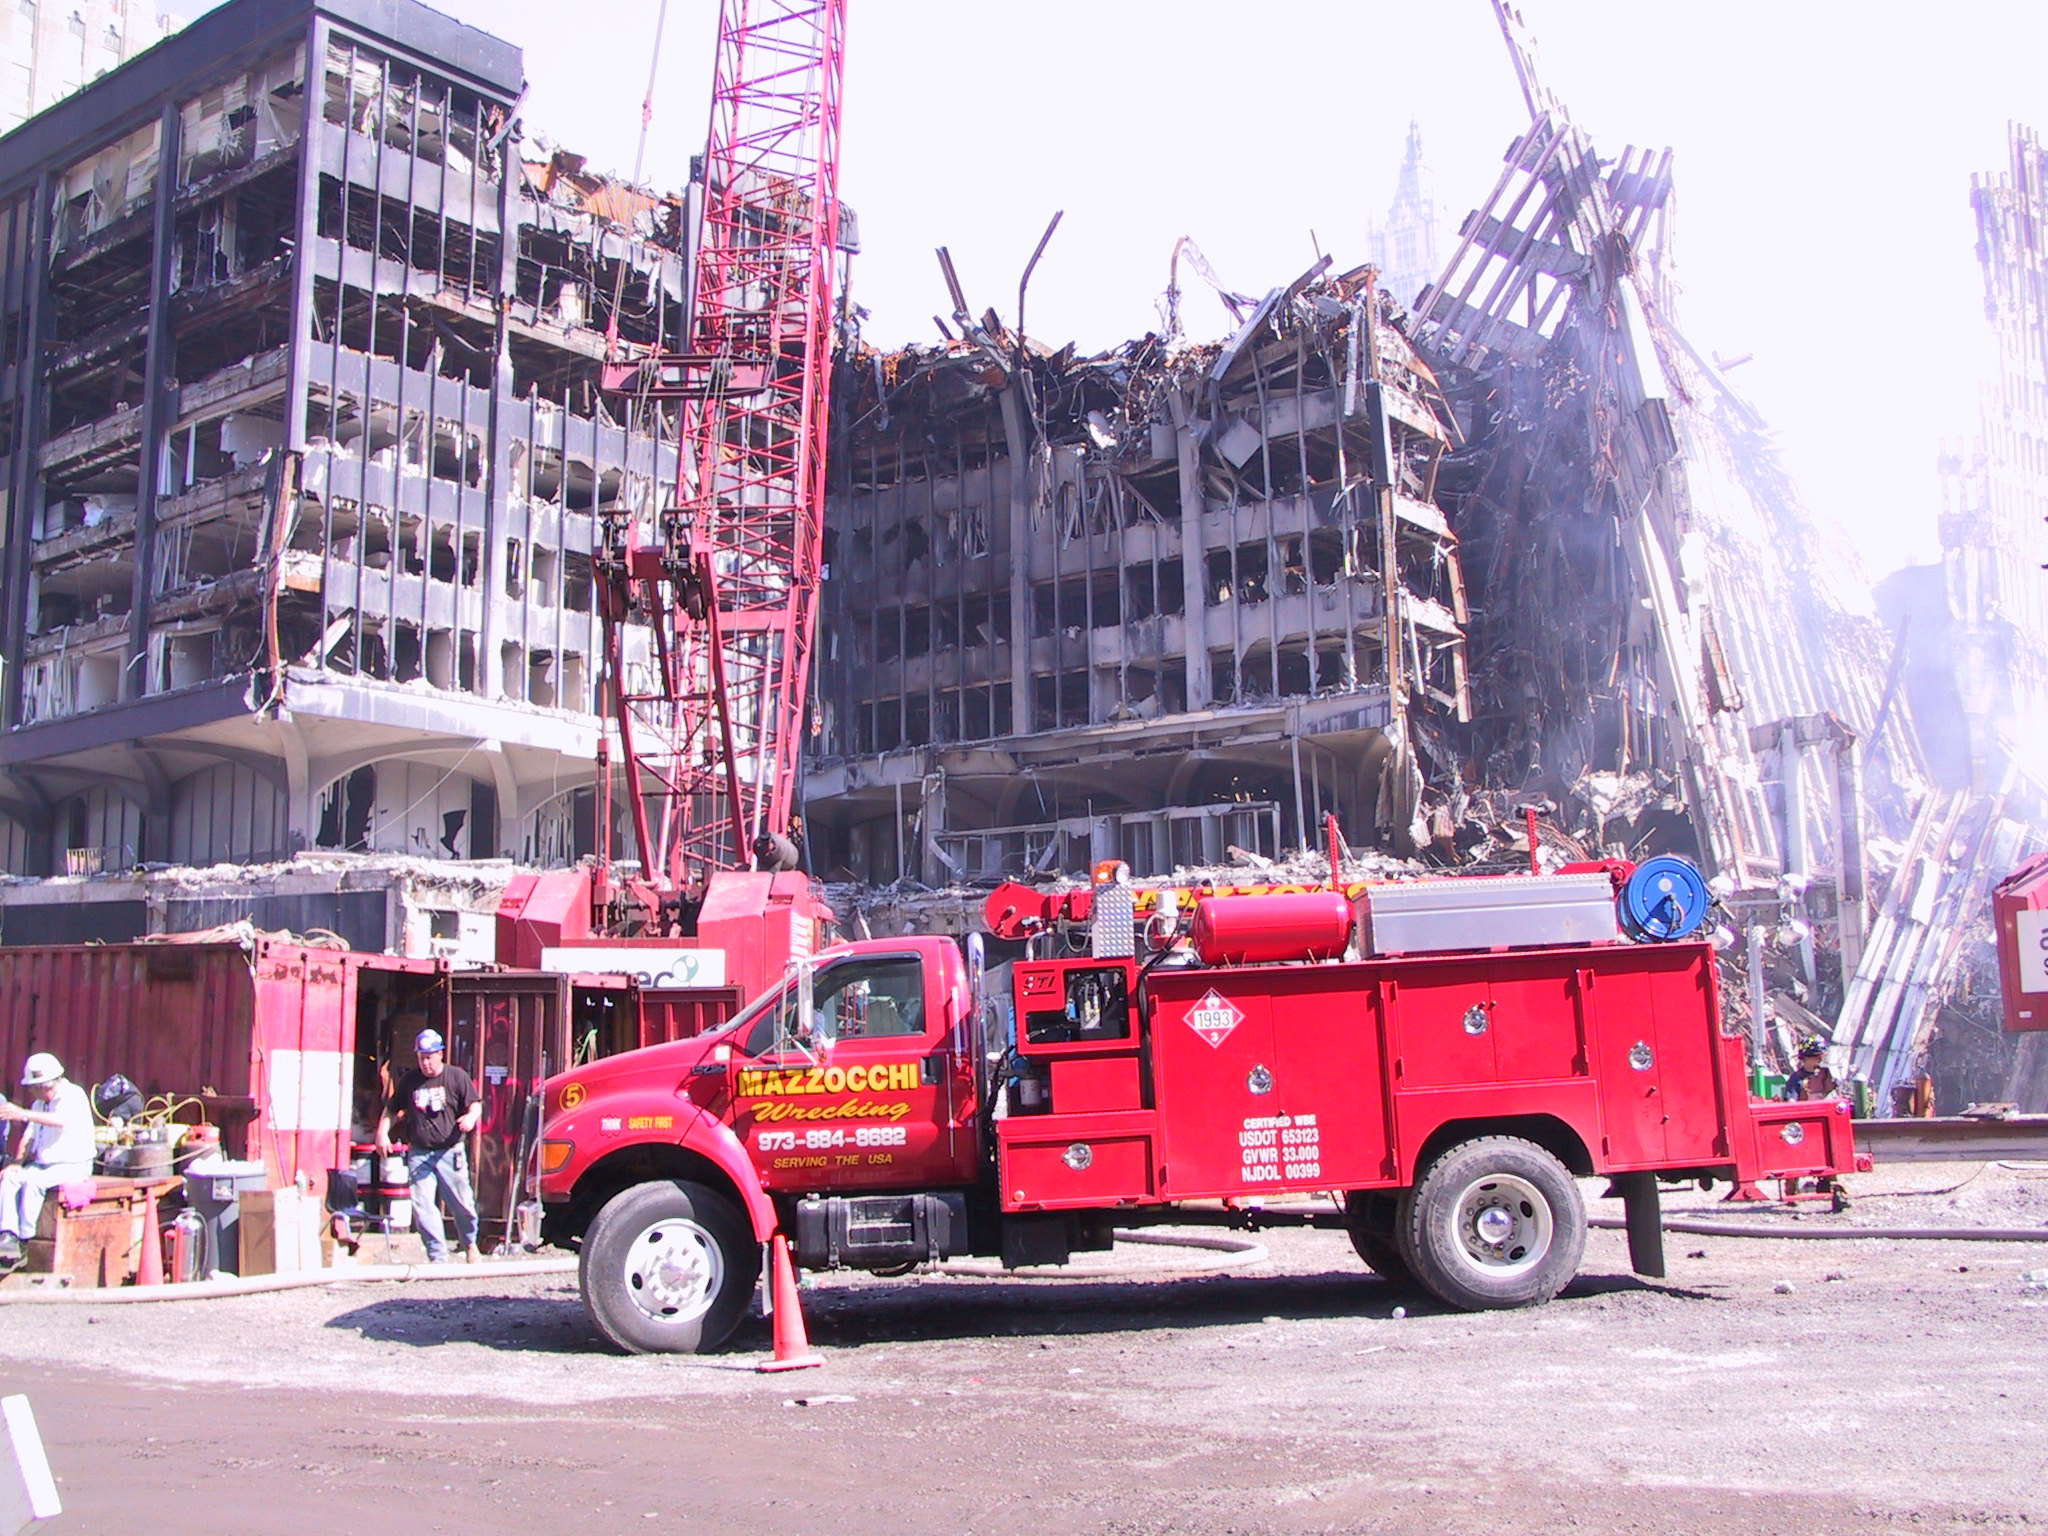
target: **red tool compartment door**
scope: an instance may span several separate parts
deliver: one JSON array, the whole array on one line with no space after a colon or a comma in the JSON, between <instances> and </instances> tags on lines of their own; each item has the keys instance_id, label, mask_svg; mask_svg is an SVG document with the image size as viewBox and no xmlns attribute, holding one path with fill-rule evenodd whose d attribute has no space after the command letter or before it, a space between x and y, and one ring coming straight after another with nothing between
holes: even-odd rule
<instances>
[{"instance_id":1,"label":"red tool compartment door","mask_svg":"<svg viewBox=\"0 0 2048 1536\"><path fill-rule=\"evenodd\" d=\"M1392 1133L1387 1114L1384 1046L1384 1001L1368 973L1358 966L1284 970L1265 973L1273 1013L1275 1095L1286 1124L1276 1127L1283 1182L1293 1188L1358 1188L1392 1181L1396 1173Z\"/></svg>"},{"instance_id":2,"label":"red tool compartment door","mask_svg":"<svg viewBox=\"0 0 2048 1536\"><path fill-rule=\"evenodd\" d=\"M1150 1035L1165 1168L1163 1190L1170 1198L1360 1187L1391 1181L1395 1171L1387 1118L1381 1021L1364 968L1325 966L1155 975L1148 984L1154 1003Z\"/></svg>"},{"instance_id":3,"label":"red tool compartment door","mask_svg":"<svg viewBox=\"0 0 2048 1536\"><path fill-rule=\"evenodd\" d=\"M1280 1116L1272 1004L1244 971L1226 978L1210 971L1183 975L1155 974L1149 985L1155 1002L1151 1025L1155 1089L1162 1130L1163 1193L1175 1198L1228 1194L1283 1185L1277 1135L1265 1136L1272 1127L1247 1125Z\"/></svg>"},{"instance_id":4,"label":"red tool compartment door","mask_svg":"<svg viewBox=\"0 0 2048 1536\"><path fill-rule=\"evenodd\" d=\"M1590 1003L1602 1112L1603 1151L1610 1166L1642 1166L1716 1156L1721 1108L1713 1074L1713 1041L1718 1031L1709 950L1704 945L1635 945L1622 952L1626 966L1607 959L1579 972Z\"/></svg>"},{"instance_id":5,"label":"red tool compartment door","mask_svg":"<svg viewBox=\"0 0 2048 1536\"><path fill-rule=\"evenodd\" d=\"M1433 960L1427 964L1410 963L1391 970L1382 985L1395 1032L1395 1049L1400 1059L1399 1086L1410 1089L1489 1084L1497 1080L1495 1038L1492 1028L1494 1005L1490 985L1498 966L1489 961L1447 962Z\"/></svg>"}]
</instances>

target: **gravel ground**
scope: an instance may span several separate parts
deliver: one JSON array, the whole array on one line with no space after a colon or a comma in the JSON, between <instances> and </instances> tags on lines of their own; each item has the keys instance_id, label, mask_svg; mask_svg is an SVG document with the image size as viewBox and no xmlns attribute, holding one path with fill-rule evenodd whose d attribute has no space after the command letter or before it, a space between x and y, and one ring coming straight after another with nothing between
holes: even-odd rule
<instances>
[{"instance_id":1,"label":"gravel ground","mask_svg":"<svg viewBox=\"0 0 2048 1536\"><path fill-rule=\"evenodd\" d=\"M566 1277L472 1277L431 1285L344 1285L226 1301L0 1309L0 1391L26 1391L37 1409L69 1509L52 1531L418 1531L1166 1532L1839 1531L2048 1527L2048 1286L2021 1276L2048 1269L2047 1243L1739 1240L1672 1235L1667 1281L1630 1277L1620 1233L1594 1232L1581 1279L1548 1308L1458 1315L1364 1275L1340 1236L1278 1230L1264 1262L1226 1276L1155 1278L1178 1261L1168 1250L1119 1249L1132 1278L1097 1281L824 1278L805 1295L824 1370L759 1376L766 1325L750 1323L727 1353L701 1359L616 1357L602 1351ZM1740 1215L1843 1230L1870 1224L2048 1226L2048 1167L1923 1165L1856 1178L1851 1212ZM1667 1206L1701 1216L1729 1213L1703 1196Z\"/></svg>"}]
</instances>

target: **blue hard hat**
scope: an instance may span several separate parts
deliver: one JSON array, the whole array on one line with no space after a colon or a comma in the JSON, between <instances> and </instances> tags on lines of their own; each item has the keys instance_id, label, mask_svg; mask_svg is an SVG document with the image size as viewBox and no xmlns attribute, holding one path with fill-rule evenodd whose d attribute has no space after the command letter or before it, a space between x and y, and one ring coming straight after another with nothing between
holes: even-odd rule
<instances>
[{"instance_id":1,"label":"blue hard hat","mask_svg":"<svg viewBox=\"0 0 2048 1536\"><path fill-rule=\"evenodd\" d=\"M444 1051L444 1039L438 1031L430 1028L419 1032L415 1040L415 1050L420 1053L439 1052Z\"/></svg>"}]
</instances>

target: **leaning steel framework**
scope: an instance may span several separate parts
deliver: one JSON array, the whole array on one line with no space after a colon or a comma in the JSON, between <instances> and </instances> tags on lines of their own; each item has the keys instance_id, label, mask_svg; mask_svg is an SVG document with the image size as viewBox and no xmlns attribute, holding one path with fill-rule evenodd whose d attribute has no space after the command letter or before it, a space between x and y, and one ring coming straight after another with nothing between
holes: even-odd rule
<instances>
[{"instance_id":1,"label":"leaning steel framework","mask_svg":"<svg viewBox=\"0 0 2048 1536\"><path fill-rule=\"evenodd\" d=\"M708 873L767 858L789 829L802 744L821 566L837 195L845 0L726 0L721 18L688 351L658 353L607 369L606 385L650 404L677 402L682 444L673 504L647 529L625 512L607 522L604 568L611 677L631 813L645 876L674 893L694 892ZM645 616L655 635L651 671L629 673L623 639L627 615Z\"/></svg>"}]
</instances>

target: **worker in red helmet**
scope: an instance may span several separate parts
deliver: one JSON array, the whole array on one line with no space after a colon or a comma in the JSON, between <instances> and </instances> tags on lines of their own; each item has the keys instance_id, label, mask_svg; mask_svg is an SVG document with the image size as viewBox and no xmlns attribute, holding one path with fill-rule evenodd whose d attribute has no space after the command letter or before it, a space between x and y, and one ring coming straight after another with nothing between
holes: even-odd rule
<instances>
[{"instance_id":1,"label":"worker in red helmet","mask_svg":"<svg viewBox=\"0 0 2048 1536\"><path fill-rule=\"evenodd\" d=\"M23 1262L25 1242L34 1237L44 1200L51 1189L90 1178L95 1153L91 1106L84 1088L68 1080L58 1059L45 1051L28 1057L20 1080L32 1097L32 1108L0 1099L0 1122L19 1122L24 1125L16 1151L18 1161L0 1172L0 1274L13 1270Z\"/></svg>"},{"instance_id":2,"label":"worker in red helmet","mask_svg":"<svg viewBox=\"0 0 2048 1536\"><path fill-rule=\"evenodd\" d=\"M1840 1084L1826 1064L1827 1044L1820 1036L1808 1036L1799 1046L1796 1069L1787 1079L1781 1093L1781 1099L1794 1102L1836 1098L1841 1094ZM1814 1180L1813 1194L1832 1197L1833 1207L1838 1211L1848 1208L1849 1200L1846 1188L1830 1174ZM1798 1181L1788 1181L1788 1185L1797 1185Z\"/></svg>"},{"instance_id":3,"label":"worker in red helmet","mask_svg":"<svg viewBox=\"0 0 2048 1536\"><path fill-rule=\"evenodd\" d=\"M1826 1043L1817 1036L1810 1036L1802 1043L1798 1052L1796 1069L1787 1079L1781 1092L1781 1099L1788 1101L1806 1101L1837 1097L1840 1091L1838 1082L1826 1064Z\"/></svg>"}]
</instances>

